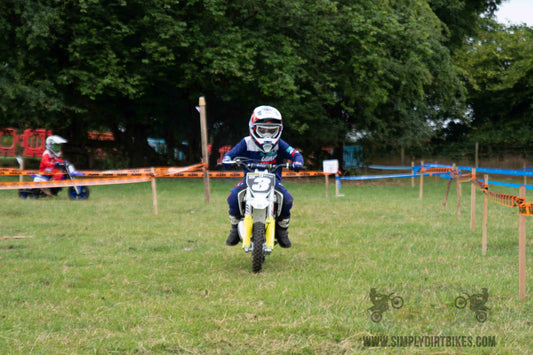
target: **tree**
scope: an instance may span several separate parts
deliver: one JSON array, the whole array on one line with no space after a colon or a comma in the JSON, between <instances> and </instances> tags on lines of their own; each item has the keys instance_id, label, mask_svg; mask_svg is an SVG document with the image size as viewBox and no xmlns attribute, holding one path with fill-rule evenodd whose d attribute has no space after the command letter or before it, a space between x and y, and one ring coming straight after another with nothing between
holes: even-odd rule
<instances>
[{"instance_id":1,"label":"tree","mask_svg":"<svg viewBox=\"0 0 533 355\"><path fill-rule=\"evenodd\" d=\"M247 121L254 107L261 104L270 104L279 108L284 116L285 135L308 155L317 155L324 146L343 147L347 131L355 130L366 132L377 143L394 147L420 145L432 135L434 126L450 118L461 118L464 85L447 47L446 29L425 0L374 1L248 0L224 1L124 0L111 2L100 0L5 0L0 5L0 29L3 37L0 56L0 106L3 122L31 126L39 124L63 133L83 146L85 130L95 128L112 130L124 155L121 161L131 166L152 164L160 159L146 143L146 137L163 137L168 145L168 154L161 163L172 163L175 149L187 150L189 162L200 161L198 113L194 109L200 96L205 96L208 104L208 124L214 146L233 143L247 132Z\"/></svg>"},{"instance_id":2,"label":"tree","mask_svg":"<svg viewBox=\"0 0 533 355\"><path fill-rule=\"evenodd\" d=\"M491 20L486 20L484 27L468 43L457 55L457 61L468 75L469 90L468 103L471 109L471 121L466 139L492 144L501 151L507 147L527 149L533 142L533 29L526 26L512 26L508 27L498 24Z\"/></svg>"},{"instance_id":3,"label":"tree","mask_svg":"<svg viewBox=\"0 0 533 355\"><path fill-rule=\"evenodd\" d=\"M457 49L461 48L467 38L473 35L478 31L482 18L491 18L503 0L432 0L429 3L433 11L445 25L444 30L447 38L449 39L447 43L451 49Z\"/></svg>"}]
</instances>

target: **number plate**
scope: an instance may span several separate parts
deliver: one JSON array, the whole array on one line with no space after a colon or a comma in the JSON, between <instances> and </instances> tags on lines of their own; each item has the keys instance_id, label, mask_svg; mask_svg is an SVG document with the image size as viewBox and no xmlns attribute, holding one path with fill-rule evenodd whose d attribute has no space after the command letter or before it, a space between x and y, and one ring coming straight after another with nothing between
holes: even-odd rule
<instances>
[{"instance_id":1,"label":"number plate","mask_svg":"<svg viewBox=\"0 0 533 355\"><path fill-rule=\"evenodd\" d=\"M256 174L247 174L247 183L251 190L255 192L261 192L265 193L269 191L274 183L275 176L271 175L266 175L268 176Z\"/></svg>"}]
</instances>

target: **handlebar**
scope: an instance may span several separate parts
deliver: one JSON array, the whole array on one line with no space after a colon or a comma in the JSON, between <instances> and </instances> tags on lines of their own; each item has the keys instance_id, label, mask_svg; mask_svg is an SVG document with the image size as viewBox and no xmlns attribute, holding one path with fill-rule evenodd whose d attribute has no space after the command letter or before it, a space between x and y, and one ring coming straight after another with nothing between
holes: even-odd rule
<instances>
[{"instance_id":1,"label":"handlebar","mask_svg":"<svg viewBox=\"0 0 533 355\"><path fill-rule=\"evenodd\" d=\"M235 158L234 160L224 163L241 167L250 172L254 171L255 169L266 170L270 172L274 172L282 168L286 168L294 171L295 166L294 163L269 164L264 164L251 161L243 159ZM300 170L304 168L303 166L300 166ZM223 165L222 163L217 165Z\"/></svg>"}]
</instances>

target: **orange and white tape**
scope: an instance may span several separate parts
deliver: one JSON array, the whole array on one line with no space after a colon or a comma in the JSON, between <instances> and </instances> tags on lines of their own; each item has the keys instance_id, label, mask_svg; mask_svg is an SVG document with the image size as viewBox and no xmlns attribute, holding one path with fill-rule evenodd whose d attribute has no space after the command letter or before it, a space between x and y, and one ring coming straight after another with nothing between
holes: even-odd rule
<instances>
[{"instance_id":1,"label":"orange and white tape","mask_svg":"<svg viewBox=\"0 0 533 355\"><path fill-rule=\"evenodd\" d=\"M142 176L138 177L110 178L81 179L73 180L55 180L40 182L0 182L0 190L28 189L37 188L68 187L71 186L85 186L106 185L121 184L132 183L147 182L152 180L152 177L148 176Z\"/></svg>"},{"instance_id":2,"label":"orange and white tape","mask_svg":"<svg viewBox=\"0 0 533 355\"><path fill-rule=\"evenodd\" d=\"M203 165L202 163L183 167L164 167L150 168L128 169L115 170L95 171L78 171L78 173L82 174L86 177L108 177L131 176L146 176L165 177L187 171L195 171L201 169ZM54 175L58 173L48 174L35 170L23 170L16 168L0 168L0 176L39 175Z\"/></svg>"},{"instance_id":3,"label":"orange and white tape","mask_svg":"<svg viewBox=\"0 0 533 355\"><path fill-rule=\"evenodd\" d=\"M523 202L519 207L519 213L520 215L529 216L533 216L533 203L529 203Z\"/></svg>"},{"instance_id":4,"label":"orange and white tape","mask_svg":"<svg viewBox=\"0 0 533 355\"><path fill-rule=\"evenodd\" d=\"M94 171L80 171L84 176L89 177L99 177L122 176L145 176L166 177L181 173L187 171L194 171L202 168L202 163L183 167L166 167L148 168L128 169L116 170Z\"/></svg>"}]
</instances>

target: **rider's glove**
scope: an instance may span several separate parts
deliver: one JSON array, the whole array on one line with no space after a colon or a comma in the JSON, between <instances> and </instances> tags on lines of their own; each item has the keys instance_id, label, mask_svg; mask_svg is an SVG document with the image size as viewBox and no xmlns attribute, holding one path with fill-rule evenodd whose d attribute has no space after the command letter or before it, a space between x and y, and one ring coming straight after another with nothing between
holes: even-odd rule
<instances>
[{"instance_id":1,"label":"rider's glove","mask_svg":"<svg viewBox=\"0 0 533 355\"><path fill-rule=\"evenodd\" d=\"M59 169L60 168L65 168L66 164L63 162L58 162L54 164L54 167Z\"/></svg>"},{"instance_id":2,"label":"rider's glove","mask_svg":"<svg viewBox=\"0 0 533 355\"><path fill-rule=\"evenodd\" d=\"M230 157L226 155L226 156L223 157L222 164L224 168L225 169L229 169L231 166L231 157Z\"/></svg>"},{"instance_id":3,"label":"rider's glove","mask_svg":"<svg viewBox=\"0 0 533 355\"><path fill-rule=\"evenodd\" d=\"M303 163L299 162L294 162L293 165L293 169L295 172L299 172L303 167Z\"/></svg>"}]
</instances>

